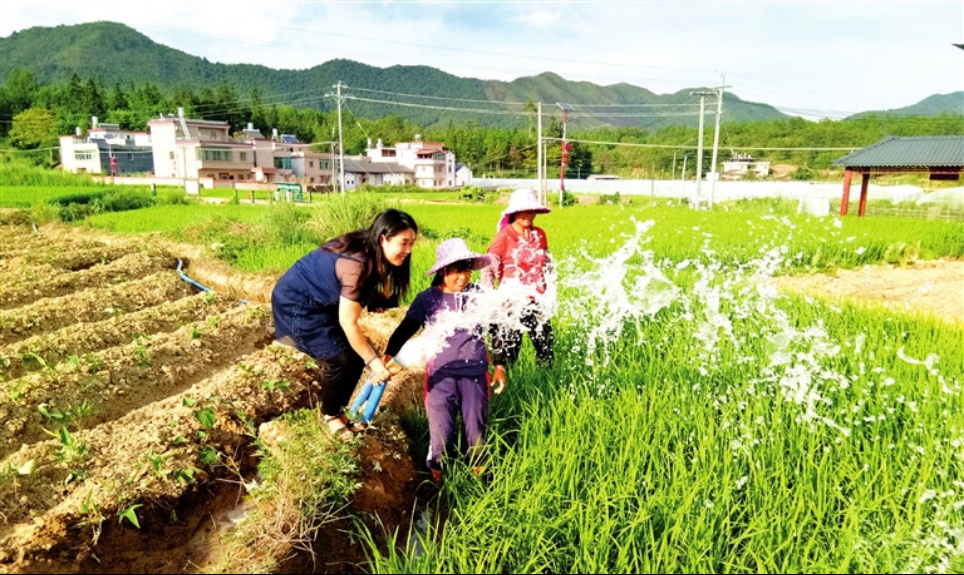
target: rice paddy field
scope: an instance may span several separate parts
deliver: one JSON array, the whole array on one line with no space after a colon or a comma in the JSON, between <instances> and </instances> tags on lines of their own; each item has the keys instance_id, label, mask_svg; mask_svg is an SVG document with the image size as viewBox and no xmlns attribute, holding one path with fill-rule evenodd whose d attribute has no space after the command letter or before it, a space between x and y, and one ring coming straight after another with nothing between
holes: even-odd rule
<instances>
[{"instance_id":1,"label":"rice paddy field","mask_svg":"<svg viewBox=\"0 0 964 575\"><path fill-rule=\"evenodd\" d=\"M556 358L552 366L537 365L527 343L519 362L509 368L507 391L491 401L488 473L480 480L456 464L438 492L417 499L410 520L392 525L358 521L347 528L366 559L350 569L376 573L485 572L829 573L962 572L964 555L964 318L884 308L859 298L820 297L781 289L781 279L890 265L912 270L924 260L964 260L964 222L797 215L794 206L765 201L728 204L706 212L671 204L583 205L555 209L535 222L546 230L556 267L551 287ZM238 273L280 274L330 232L316 223L314 207L185 204L90 216L75 231L191 243L234 265ZM425 288L439 241L462 236L476 251L485 251L503 206L496 204L442 204L382 198L414 215L421 228L413 259L413 294ZM408 428L416 462L424 443L424 422ZM948 308L964 304L963 276L957 291L948 291ZM346 570L345 564L316 564L316 571Z\"/></svg>"}]
</instances>

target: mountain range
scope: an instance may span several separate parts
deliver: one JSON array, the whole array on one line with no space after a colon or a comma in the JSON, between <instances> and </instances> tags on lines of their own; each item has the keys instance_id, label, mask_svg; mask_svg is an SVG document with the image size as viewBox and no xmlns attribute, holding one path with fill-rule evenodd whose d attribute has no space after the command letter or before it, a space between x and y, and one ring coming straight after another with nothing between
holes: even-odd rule
<instances>
[{"instance_id":1,"label":"mountain range","mask_svg":"<svg viewBox=\"0 0 964 575\"><path fill-rule=\"evenodd\" d=\"M154 42L147 36L121 23L104 22L29 28L0 39L0 84L13 69L28 69L41 85L64 82L75 74L82 78L98 78L105 87L152 84L163 90L215 88L222 81L234 87L244 100L256 89L262 102L328 111L335 107L334 86L340 82L347 86L344 92L348 109L357 116L373 118L394 114L424 126L471 120L485 126L518 127L527 120L521 115L475 113L448 109L455 100L488 101L493 109L503 102L577 102L601 106L654 105L653 109L697 101L690 91L707 87L697 87L663 95L626 83L602 86L588 82L571 82L551 72L520 78L509 82L458 77L428 66L395 66L380 68L344 59L332 60L305 70L273 69L262 65L217 63ZM579 128L637 126L652 129L670 125L697 125L697 113L683 116L661 113L606 116L596 111L591 117L581 117ZM745 101L731 93L724 93L723 108L730 123L790 118L769 104ZM961 114L964 109L964 91L943 95L933 95L912 106L877 113L915 115ZM388 100L402 101L402 94L432 96L417 106L401 106ZM377 96L364 90L378 90Z\"/></svg>"}]
</instances>

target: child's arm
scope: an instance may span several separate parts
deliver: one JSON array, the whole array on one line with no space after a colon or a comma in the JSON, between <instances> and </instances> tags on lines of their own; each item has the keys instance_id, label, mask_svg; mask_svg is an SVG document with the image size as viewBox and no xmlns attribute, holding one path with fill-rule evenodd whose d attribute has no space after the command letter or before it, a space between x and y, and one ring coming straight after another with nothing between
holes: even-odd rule
<instances>
[{"instance_id":1,"label":"child's arm","mask_svg":"<svg viewBox=\"0 0 964 575\"><path fill-rule=\"evenodd\" d=\"M494 365L493 372L490 384L493 388L493 392L500 395L504 389L506 382L506 361L503 349L492 349L492 364Z\"/></svg>"},{"instance_id":2,"label":"child's arm","mask_svg":"<svg viewBox=\"0 0 964 575\"><path fill-rule=\"evenodd\" d=\"M398 353L401 348L422 326L418 321L408 316L406 316L397 327L390 338L386 347L384 361L387 362Z\"/></svg>"}]
</instances>

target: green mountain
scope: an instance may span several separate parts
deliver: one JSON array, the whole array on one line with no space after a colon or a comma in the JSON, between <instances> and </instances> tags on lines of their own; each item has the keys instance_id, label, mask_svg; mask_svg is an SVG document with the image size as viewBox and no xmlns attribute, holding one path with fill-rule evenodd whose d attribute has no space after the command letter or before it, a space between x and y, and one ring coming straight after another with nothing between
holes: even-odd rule
<instances>
[{"instance_id":1,"label":"green mountain","mask_svg":"<svg viewBox=\"0 0 964 575\"><path fill-rule=\"evenodd\" d=\"M911 106L888 110L863 112L850 117L848 119L873 115L900 116L935 116L943 114L954 115L964 115L964 90L947 94L935 94Z\"/></svg>"},{"instance_id":2,"label":"green mountain","mask_svg":"<svg viewBox=\"0 0 964 575\"><path fill-rule=\"evenodd\" d=\"M697 125L698 100L686 90L664 96L627 83L602 86L586 82L573 82L549 72L508 82L461 78L427 66L397 66L379 68L348 60L333 60L306 70L278 70L259 65L215 63L154 42L148 37L124 25L109 21L83 24L30 28L0 39L0 84L15 69L28 69L41 85L65 82L74 74L82 78L98 78L105 87L152 84L164 90L215 88L221 81L233 86L244 99L255 89L263 103L285 105L329 111L335 107L334 86L341 81L347 108L358 117L376 118L394 114L426 127L473 122L483 126L522 127L529 121L521 107L507 102L579 102L587 108L573 112L572 119L581 130L604 126L637 126L652 129L670 125ZM741 100L737 95L725 93L723 110L729 122L739 122L790 118L770 105ZM678 104L690 104L691 115L664 112ZM945 103L928 103L926 114L940 113ZM945 105L958 104L953 114L960 112L960 98ZM908 112L932 99L902 110ZM411 95L431 96L420 100Z\"/></svg>"}]
</instances>

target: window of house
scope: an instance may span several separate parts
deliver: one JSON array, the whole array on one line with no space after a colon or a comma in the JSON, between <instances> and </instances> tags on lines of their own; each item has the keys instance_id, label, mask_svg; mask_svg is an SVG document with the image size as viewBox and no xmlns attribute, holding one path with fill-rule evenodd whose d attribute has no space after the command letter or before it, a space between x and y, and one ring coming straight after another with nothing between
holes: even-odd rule
<instances>
[{"instance_id":1,"label":"window of house","mask_svg":"<svg viewBox=\"0 0 964 575\"><path fill-rule=\"evenodd\" d=\"M76 161L91 160L93 157L93 153L89 150L74 150L74 157Z\"/></svg>"},{"instance_id":2,"label":"window of house","mask_svg":"<svg viewBox=\"0 0 964 575\"><path fill-rule=\"evenodd\" d=\"M314 163L313 161L309 161L309 168L314 168Z\"/></svg>"},{"instance_id":3,"label":"window of house","mask_svg":"<svg viewBox=\"0 0 964 575\"><path fill-rule=\"evenodd\" d=\"M243 151L239 152L239 160L242 161L246 161L247 159L247 152Z\"/></svg>"},{"instance_id":4,"label":"window of house","mask_svg":"<svg viewBox=\"0 0 964 575\"><path fill-rule=\"evenodd\" d=\"M274 167L279 169L292 170L292 163L290 157L282 157L278 158L274 158Z\"/></svg>"},{"instance_id":5,"label":"window of house","mask_svg":"<svg viewBox=\"0 0 964 575\"><path fill-rule=\"evenodd\" d=\"M212 161L231 162L231 150L222 149L198 148L197 151L197 159L204 161Z\"/></svg>"},{"instance_id":6,"label":"window of house","mask_svg":"<svg viewBox=\"0 0 964 575\"><path fill-rule=\"evenodd\" d=\"M172 151L170 152L169 153L169 158L170 160L174 160L175 156L173 151Z\"/></svg>"}]
</instances>

